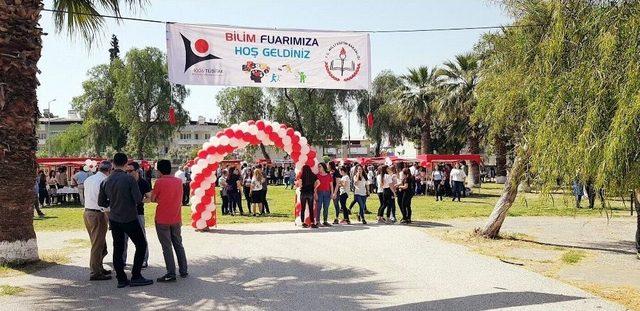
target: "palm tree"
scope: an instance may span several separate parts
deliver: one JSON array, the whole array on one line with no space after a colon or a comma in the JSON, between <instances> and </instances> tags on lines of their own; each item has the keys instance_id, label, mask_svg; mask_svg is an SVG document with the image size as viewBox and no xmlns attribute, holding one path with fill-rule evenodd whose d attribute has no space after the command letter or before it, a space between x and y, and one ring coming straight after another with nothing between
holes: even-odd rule
<instances>
[{"instance_id":1,"label":"palm tree","mask_svg":"<svg viewBox=\"0 0 640 311\"><path fill-rule=\"evenodd\" d=\"M479 81L479 62L476 56L472 54L464 54L456 56L455 62L448 61L444 63L443 68L439 69L436 74L439 84L443 91L440 103L439 111L445 118L465 125L464 132L467 139L468 149L469 153L476 154L480 152L480 141L484 135L480 123L471 118L477 104L475 93L476 88ZM474 162L471 166L471 175L474 186L479 184L479 164Z\"/></svg>"},{"instance_id":2,"label":"palm tree","mask_svg":"<svg viewBox=\"0 0 640 311\"><path fill-rule=\"evenodd\" d=\"M0 215L4 215L0 226L0 264L15 261L38 261L36 238L33 226L33 206L36 196L34 189L37 168L35 157L37 146L36 127L39 114L38 110L36 89L39 83L36 77L38 70L37 64L41 54L43 30L39 26L39 20L43 5L40 0L5 0L0 2L0 66L0 147L0 207ZM121 2L131 7L144 6L145 0L53 0L53 8L59 12L53 14L57 31L66 30L69 35L79 35L88 42L92 41L99 32L104 24L103 18L95 15L99 8L120 17ZM59 11L71 11L84 14L64 13Z\"/></svg>"},{"instance_id":3,"label":"palm tree","mask_svg":"<svg viewBox=\"0 0 640 311\"><path fill-rule=\"evenodd\" d=\"M379 155L381 150L382 144L385 139L393 145L397 144L401 142L404 125L398 117L399 113L396 105L393 105L394 99L392 95L401 85L401 79L390 71L383 71L376 76L372 83L371 92L359 92L356 98L358 101L356 109L359 121L363 124L367 124L367 114L372 113L374 120L372 127L365 126L365 131L367 135L376 145L375 156Z\"/></svg>"},{"instance_id":4,"label":"palm tree","mask_svg":"<svg viewBox=\"0 0 640 311\"><path fill-rule=\"evenodd\" d=\"M396 93L396 97L403 112L402 116L407 121L417 119L420 124L420 145L422 154L431 153L431 125L438 92L436 68L429 69L426 65L421 67L409 69L409 74L401 76L402 85Z\"/></svg>"}]
</instances>

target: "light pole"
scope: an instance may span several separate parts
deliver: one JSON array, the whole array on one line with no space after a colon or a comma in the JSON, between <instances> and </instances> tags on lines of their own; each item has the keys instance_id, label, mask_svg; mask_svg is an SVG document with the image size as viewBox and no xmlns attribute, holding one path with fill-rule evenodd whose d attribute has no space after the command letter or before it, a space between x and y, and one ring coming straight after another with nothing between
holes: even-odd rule
<instances>
[{"instance_id":1,"label":"light pole","mask_svg":"<svg viewBox=\"0 0 640 311\"><path fill-rule=\"evenodd\" d=\"M51 99L47 104L48 115L47 119L46 134L45 144L47 147L47 156L51 157L50 150L50 144L47 144L47 141L49 141L50 135L50 123L52 114L50 108L50 104L55 101L57 100L55 99Z\"/></svg>"}]
</instances>

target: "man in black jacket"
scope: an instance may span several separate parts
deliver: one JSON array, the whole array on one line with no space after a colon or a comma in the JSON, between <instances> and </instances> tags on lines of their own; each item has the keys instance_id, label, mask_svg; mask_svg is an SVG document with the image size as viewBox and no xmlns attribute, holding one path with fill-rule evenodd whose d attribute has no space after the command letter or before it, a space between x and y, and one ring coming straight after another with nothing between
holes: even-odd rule
<instances>
[{"instance_id":1,"label":"man in black jacket","mask_svg":"<svg viewBox=\"0 0 640 311\"><path fill-rule=\"evenodd\" d=\"M112 233L114 247L113 254L113 260L114 268L118 282L117 288L125 287L129 285L134 286L143 286L153 284L153 281L145 278L141 275L141 271L147 247L147 243L140 223L138 219L137 205L141 202L143 198L135 179L124 170L128 160L127 156L122 153L116 153L113 160L114 166L114 170L110 175L102 184L99 195L99 206L109 206L109 221ZM125 242L125 234L131 239L136 248L133 265L131 272L131 281L129 281L124 271L125 262L124 264L123 254Z\"/></svg>"}]
</instances>

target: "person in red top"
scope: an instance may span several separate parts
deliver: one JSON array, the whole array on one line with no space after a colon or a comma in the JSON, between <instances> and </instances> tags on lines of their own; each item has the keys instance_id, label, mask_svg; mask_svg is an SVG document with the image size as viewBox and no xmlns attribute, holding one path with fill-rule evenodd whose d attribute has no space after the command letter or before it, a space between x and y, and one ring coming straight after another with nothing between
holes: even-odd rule
<instances>
[{"instance_id":1,"label":"person in red top","mask_svg":"<svg viewBox=\"0 0 640 311\"><path fill-rule=\"evenodd\" d=\"M317 198L316 221L317 224L320 224L320 215L322 209L323 211L323 220L322 224L325 226L331 226L327 221L330 203L333 192L334 187L333 182L333 177L330 173L325 163L318 163L318 170L319 172L317 176L320 183L317 189Z\"/></svg>"},{"instance_id":2,"label":"person in red top","mask_svg":"<svg viewBox=\"0 0 640 311\"><path fill-rule=\"evenodd\" d=\"M180 276L184 278L188 276L186 254L182 243L181 232L181 214L183 190L182 180L171 175L171 164L169 160L159 160L157 163L157 168L160 177L156 181L151 196L151 200L157 203L155 218L156 229L158 238L161 244L167 271L166 275L157 279L158 282L176 282L176 277L175 264L173 252L175 250L178 262Z\"/></svg>"}]
</instances>

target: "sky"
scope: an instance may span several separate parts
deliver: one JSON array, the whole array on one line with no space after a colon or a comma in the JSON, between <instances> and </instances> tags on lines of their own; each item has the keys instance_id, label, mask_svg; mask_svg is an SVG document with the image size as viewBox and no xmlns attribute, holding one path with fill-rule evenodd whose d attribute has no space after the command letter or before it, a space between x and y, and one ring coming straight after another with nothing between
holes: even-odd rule
<instances>
[{"instance_id":1,"label":"sky","mask_svg":"<svg viewBox=\"0 0 640 311\"><path fill-rule=\"evenodd\" d=\"M378 1L332 0L315 1L307 0L250 1L194 0L149 0L149 4L144 10L124 11L122 15L156 20L191 23L219 24L256 27L332 30L378 30L411 29L507 25L512 20L495 2L484 0L466 0ZM82 94L82 83L86 78L86 72L94 66L109 62L109 41L112 33L119 37L121 57L131 48L156 47L166 52L165 24L127 21L117 22L107 19L102 35L88 45L81 39L71 38L65 33L55 33L51 12L42 12L41 26L48 35L43 38L42 56L38 65L41 72L38 78L41 84L37 93L41 111L52 99L51 110L56 115L66 115L73 97ZM371 33L371 55L372 77L383 70L390 70L397 74L405 74L408 68L422 66L437 66L459 54L471 51L474 45L486 30L467 30L461 31L409 33ZM188 86L191 92L184 105L194 121L200 116L215 120L220 115L214 96L224 87L210 86ZM351 138L362 138L364 131L352 115ZM52 0L44 0L45 8L51 8ZM347 118L342 116L346 136Z\"/></svg>"}]
</instances>

